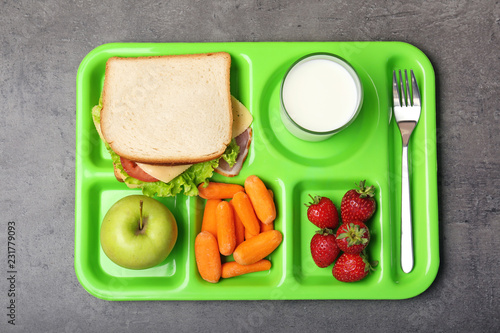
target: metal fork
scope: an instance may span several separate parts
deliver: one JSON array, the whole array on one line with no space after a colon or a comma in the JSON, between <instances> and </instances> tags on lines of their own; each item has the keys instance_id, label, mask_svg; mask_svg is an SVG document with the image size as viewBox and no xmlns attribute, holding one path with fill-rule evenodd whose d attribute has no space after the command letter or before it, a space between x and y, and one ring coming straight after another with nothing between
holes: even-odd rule
<instances>
[{"instance_id":1,"label":"metal fork","mask_svg":"<svg viewBox=\"0 0 500 333\"><path fill-rule=\"evenodd\" d=\"M399 86L397 78L396 71L393 71L393 108L396 121L402 136L402 199L401 222L401 267L404 272L408 273L412 271L414 264L413 245L410 188L408 162L408 145L410 137L419 120L421 109L421 99L419 89L412 69L411 71L411 91L409 84L407 71L404 70L405 81L404 82L401 70L399 70Z\"/></svg>"}]
</instances>

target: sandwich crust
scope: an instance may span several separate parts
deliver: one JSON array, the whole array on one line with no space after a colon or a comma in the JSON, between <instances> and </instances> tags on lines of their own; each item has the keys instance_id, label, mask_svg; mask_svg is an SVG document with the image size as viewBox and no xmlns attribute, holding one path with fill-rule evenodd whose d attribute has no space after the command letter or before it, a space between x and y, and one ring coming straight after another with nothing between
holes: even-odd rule
<instances>
[{"instance_id":1,"label":"sandwich crust","mask_svg":"<svg viewBox=\"0 0 500 333\"><path fill-rule=\"evenodd\" d=\"M229 53L220 52L215 53L127 58L111 57L106 64L105 80L102 95L101 125L103 137L117 154L135 162L169 165L191 164L211 160L221 156L232 139L232 117L230 87L230 69L231 59Z\"/></svg>"}]
</instances>

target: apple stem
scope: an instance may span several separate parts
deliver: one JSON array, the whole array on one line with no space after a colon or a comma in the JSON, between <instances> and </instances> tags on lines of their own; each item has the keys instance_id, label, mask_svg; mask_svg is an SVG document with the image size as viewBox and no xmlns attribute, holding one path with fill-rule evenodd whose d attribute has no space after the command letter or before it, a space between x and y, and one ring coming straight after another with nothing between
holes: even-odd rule
<instances>
[{"instance_id":1,"label":"apple stem","mask_svg":"<svg viewBox=\"0 0 500 333\"><path fill-rule=\"evenodd\" d=\"M142 230L143 228L143 202L144 201L140 200L140 212L139 229Z\"/></svg>"}]
</instances>

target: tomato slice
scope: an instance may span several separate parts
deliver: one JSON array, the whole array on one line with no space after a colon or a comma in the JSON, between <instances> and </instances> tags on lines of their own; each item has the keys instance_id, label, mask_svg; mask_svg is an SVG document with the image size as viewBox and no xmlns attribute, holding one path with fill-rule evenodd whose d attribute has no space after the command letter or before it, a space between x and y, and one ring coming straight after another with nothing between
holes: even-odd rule
<instances>
[{"instance_id":1,"label":"tomato slice","mask_svg":"<svg viewBox=\"0 0 500 333\"><path fill-rule=\"evenodd\" d=\"M148 174L137 165L137 163L123 157L120 157L120 160L123 167L126 173L130 176L139 180L146 182L155 182L159 180L155 178Z\"/></svg>"}]
</instances>

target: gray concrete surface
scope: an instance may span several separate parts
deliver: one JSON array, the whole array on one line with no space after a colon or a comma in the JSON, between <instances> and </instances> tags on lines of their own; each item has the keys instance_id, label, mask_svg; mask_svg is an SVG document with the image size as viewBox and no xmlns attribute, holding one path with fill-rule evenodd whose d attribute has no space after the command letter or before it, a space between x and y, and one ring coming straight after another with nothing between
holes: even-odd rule
<instances>
[{"instance_id":1,"label":"gray concrete surface","mask_svg":"<svg viewBox=\"0 0 500 333\"><path fill-rule=\"evenodd\" d=\"M128 332L145 331L190 332L273 331L448 332L499 332L500 260L500 216L498 210L500 191L499 127L500 117L500 4L492 0L418 1L284 1L143 1L133 5L131 1L0 1L0 189L0 310L0 332ZM74 247L75 77L80 62L91 49L108 42L344 41L349 40L377 41L394 40L409 42L425 52L435 67L437 79L437 104L441 265L437 278L430 288L418 297L399 301L364 301L108 302L93 297L80 286L73 269ZM7 234L9 221L16 221L16 326L8 325Z\"/></svg>"}]
</instances>

